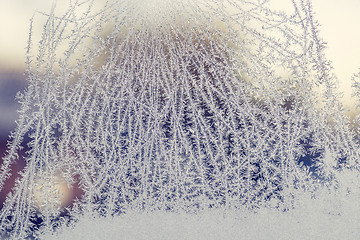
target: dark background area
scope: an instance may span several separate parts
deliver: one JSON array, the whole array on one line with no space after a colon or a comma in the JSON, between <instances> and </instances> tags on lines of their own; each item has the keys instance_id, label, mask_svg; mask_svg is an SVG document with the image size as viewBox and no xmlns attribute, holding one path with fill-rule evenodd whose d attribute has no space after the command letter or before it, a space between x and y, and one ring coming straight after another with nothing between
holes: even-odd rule
<instances>
[{"instance_id":1,"label":"dark background area","mask_svg":"<svg viewBox=\"0 0 360 240\"><path fill-rule=\"evenodd\" d=\"M15 122L18 117L17 110L21 107L16 100L16 96L17 92L24 90L26 85L26 77L24 73L20 72L0 72L0 158L1 158L0 162L2 163L2 158L5 156L10 133L15 130L16 126ZM19 175L16 173L24 167L25 163L22 158L18 162L12 165L12 174L11 178L6 181L4 189L0 193L0 208L1 208L5 199L6 195L14 185L15 178ZM24 151L19 153L20 156L24 154Z\"/></svg>"}]
</instances>

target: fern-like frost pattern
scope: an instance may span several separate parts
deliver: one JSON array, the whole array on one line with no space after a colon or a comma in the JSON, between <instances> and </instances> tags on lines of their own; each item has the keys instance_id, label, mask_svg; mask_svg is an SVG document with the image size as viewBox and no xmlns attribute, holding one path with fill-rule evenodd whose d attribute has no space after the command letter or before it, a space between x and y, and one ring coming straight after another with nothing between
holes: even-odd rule
<instances>
[{"instance_id":1,"label":"fern-like frost pattern","mask_svg":"<svg viewBox=\"0 0 360 240\"><path fill-rule=\"evenodd\" d=\"M16 129L11 135L7 154L3 159L0 174L0 186L3 187L10 174L12 164L20 161L19 150L27 144L24 157L26 164L0 212L0 226L4 236L13 239L23 239L30 236L37 238L77 223L82 216L106 218L125 215L135 211L143 212L200 213L209 209L239 210L257 212L266 209L288 212L300 211L310 201L324 201L331 196L345 196L349 202L359 193L357 186L359 144L355 129L346 118L335 88L336 79L331 72L331 67L323 53L324 43L319 36L318 25L313 16L311 2L307 0L293 0L293 12L285 13L273 10L267 1L249 0L204 1L198 0L132 1L120 0L107 2L100 8L92 1L73 1L65 15L55 15L56 5L49 14L42 13L36 16L47 19L37 53L30 38L27 58L28 66L28 88L18 96L22 105ZM38 182L50 183L59 176L70 189L77 183L84 193L64 209L60 204L61 194L57 188L49 185L39 186ZM334 201L318 205L331 215L338 204ZM354 77L355 93L358 84Z\"/></svg>"}]
</instances>

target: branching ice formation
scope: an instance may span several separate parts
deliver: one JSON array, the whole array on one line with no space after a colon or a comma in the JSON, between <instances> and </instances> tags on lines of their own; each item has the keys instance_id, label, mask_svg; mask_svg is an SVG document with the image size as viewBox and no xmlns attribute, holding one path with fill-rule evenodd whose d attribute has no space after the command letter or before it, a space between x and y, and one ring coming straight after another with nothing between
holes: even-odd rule
<instances>
[{"instance_id":1,"label":"branching ice formation","mask_svg":"<svg viewBox=\"0 0 360 240\"><path fill-rule=\"evenodd\" d=\"M106 2L101 10L95 9L91 1L74 1L63 17L48 13L38 53L34 54L30 35L28 54L28 89L18 96L22 106L16 129L12 134L8 152L1 165L0 184L2 188L9 176L12 164L20 158L17 154L27 136L31 139L25 157L26 165L0 213L1 231L9 233L12 239L22 239L29 235L48 233L74 223L82 215L87 214L106 217L124 214L128 211L182 211L195 213L209 208L244 209L276 208L282 210L290 210L296 207L302 193L316 194L316 190L326 185L329 189L340 181L341 171L356 171L358 167L358 143L348 125L334 87L335 80L330 65L323 54L324 43L319 37L309 0L293 0L293 14L273 11L266 1L254 0L203 0L150 0L140 1L116 0ZM60 206L53 203L54 189L43 189L45 197L40 208L36 207L35 183L39 177L47 183L60 172L70 187L78 180L84 195L69 206L65 215ZM311 162L304 165L305 158L311 158ZM40 218L41 224L33 223Z\"/></svg>"}]
</instances>

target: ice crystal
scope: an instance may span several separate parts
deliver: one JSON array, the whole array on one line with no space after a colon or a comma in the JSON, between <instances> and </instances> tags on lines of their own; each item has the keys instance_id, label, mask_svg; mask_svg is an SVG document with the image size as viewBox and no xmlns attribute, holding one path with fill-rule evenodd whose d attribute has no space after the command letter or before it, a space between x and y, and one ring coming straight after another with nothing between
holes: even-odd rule
<instances>
[{"instance_id":1,"label":"ice crystal","mask_svg":"<svg viewBox=\"0 0 360 240\"><path fill-rule=\"evenodd\" d=\"M307 193L316 198L318 192L341 188L343 172L350 171L357 176L358 143L345 117L335 89L336 78L332 75L330 64L323 55L324 43L319 36L310 0L293 0L293 11L288 14L271 10L267 1L253 0L202 1L198 0L132 1L118 0L106 2L102 8L95 8L92 1L74 1L64 15L58 16L52 11L42 16L47 18L38 52L34 54L30 35L28 54L28 88L18 97L22 105L16 129L11 135L8 151L1 166L0 183L2 188L10 175L11 165L20 159L18 151L29 138L25 159L26 164L0 212L1 230L13 239L21 239L30 235L39 237L73 224L84 215L108 217L126 214L130 211L162 211L196 213L206 209L246 209L253 212L267 207L290 212ZM78 183L84 194L65 209L55 202L60 200L59 189L52 187L51 181L60 175L70 188ZM39 186L39 179L46 184ZM39 188L42 196L39 201Z\"/></svg>"}]
</instances>

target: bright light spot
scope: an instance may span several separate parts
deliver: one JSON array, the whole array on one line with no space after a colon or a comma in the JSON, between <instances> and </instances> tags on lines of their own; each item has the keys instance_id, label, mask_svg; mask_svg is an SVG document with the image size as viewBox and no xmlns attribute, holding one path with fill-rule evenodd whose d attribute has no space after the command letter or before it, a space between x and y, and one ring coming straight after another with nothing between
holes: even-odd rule
<instances>
[{"instance_id":1,"label":"bright light spot","mask_svg":"<svg viewBox=\"0 0 360 240\"><path fill-rule=\"evenodd\" d=\"M41 210L50 208L54 209L58 209L67 205L72 198L73 194L72 190L68 186L65 181L63 177L59 174L54 176L49 176L42 178L38 178L35 182L35 189L34 193L35 203L36 208Z\"/></svg>"}]
</instances>

